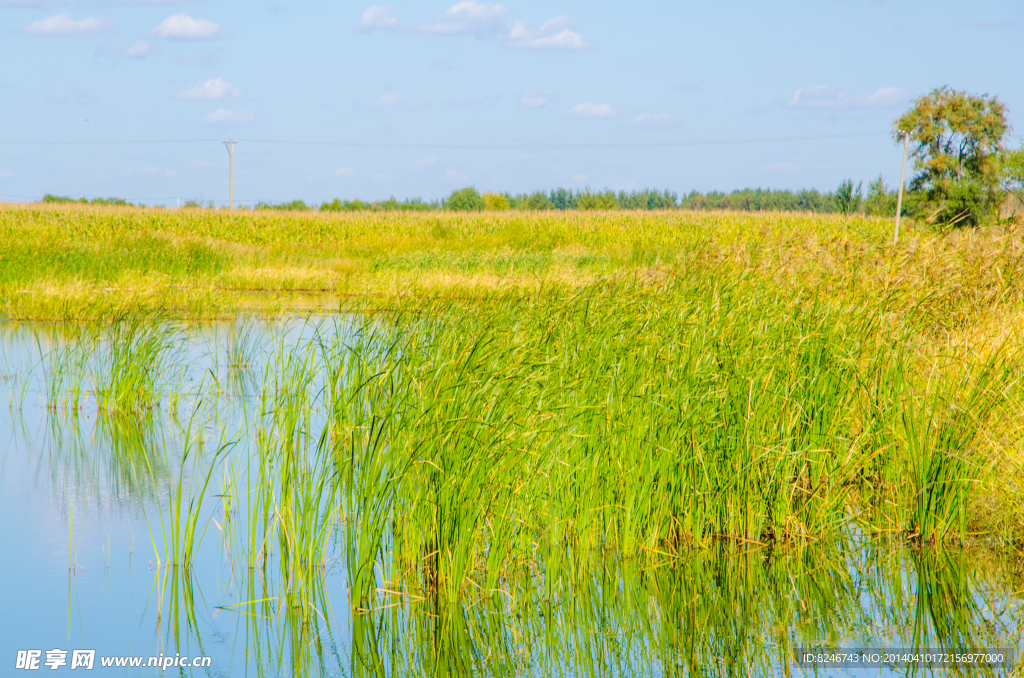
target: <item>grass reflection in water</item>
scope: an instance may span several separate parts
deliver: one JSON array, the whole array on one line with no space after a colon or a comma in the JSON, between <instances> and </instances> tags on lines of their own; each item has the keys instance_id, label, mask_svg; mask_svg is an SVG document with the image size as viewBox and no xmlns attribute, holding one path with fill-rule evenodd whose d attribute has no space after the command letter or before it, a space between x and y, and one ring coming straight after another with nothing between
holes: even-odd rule
<instances>
[{"instance_id":1,"label":"grass reflection in water","mask_svg":"<svg viewBox=\"0 0 1024 678\"><path fill-rule=\"evenodd\" d=\"M73 340L41 361L52 432L52 471L71 485L92 477L109 492L146 508L156 563L152 598L165 651L204 653L213 616L235 616L233 657L250 675L771 675L790 665L799 646L815 643L966 649L1018 645L1019 624L1009 561L978 563L975 531L997 538L1009 507L988 506L1007 415L1021 404L1011 353L924 362L915 328L885 315L891 299L852 308L694 278L661 288L612 284L558 299L498 299L466 309L448 301L373 318L312 320L255 334L236 325L205 354L189 357L196 330L180 327L119 325ZM133 352L102 349L126 337L150 348ZM83 411L97 416L92 440L80 418Z\"/></svg>"}]
</instances>

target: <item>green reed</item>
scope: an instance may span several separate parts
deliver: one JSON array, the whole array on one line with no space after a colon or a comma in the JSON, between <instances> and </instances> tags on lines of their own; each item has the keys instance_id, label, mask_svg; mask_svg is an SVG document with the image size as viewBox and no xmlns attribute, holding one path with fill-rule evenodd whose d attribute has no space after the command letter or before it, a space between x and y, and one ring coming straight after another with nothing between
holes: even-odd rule
<instances>
[{"instance_id":1,"label":"green reed","mask_svg":"<svg viewBox=\"0 0 1024 678\"><path fill-rule=\"evenodd\" d=\"M317 344L311 341L293 350L285 344L283 336L278 339L276 351L266 364L258 400L259 412L247 430L252 439L254 452L245 471L244 497L238 502L240 511L245 511L246 520L233 525L225 518L225 535L231 529L241 533L241 546L246 554L248 586L253 588L253 600L270 598L268 585L276 581L282 588L277 600L277 607L309 623L315 615L323 615L316 600L321 596L330 536L339 514L334 464L327 436L318 432L315 414L318 356ZM237 474L221 492L231 497L242 488ZM258 578L267 595L255 596L255 583ZM276 577L271 566L276 563L279 568Z\"/></svg>"},{"instance_id":2,"label":"green reed","mask_svg":"<svg viewBox=\"0 0 1024 678\"><path fill-rule=\"evenodd\" d=\"M106 411L138 412L150 409L157 405L161 397L158 388L158 378L168 370L172 346L171 339L173 331L161 318L126 313L111 322L108 333L103 339L98 371L95 375L95 389L99 408Z\"/></svg>"},{"instance_id":3,"label":"green reed","mask_svg":"<svg viewBox=\"0 0 1024 678\"><path fill-rule=\"evenodd\" d=\"M718 281L693 271L656 286L611 281L559 297L516 299L500 296L466 306L443 299L349 322L326 319L281 332L259 357L262 366L238 429L229 436L218 406L221 390L194 390L195 410L177 439L161 441L168 483L158 554L176 573L165 583L185 601L193 596L185 575L196 560L215 493L221 497L223 545L235 568L230 588L254 635L274 633L259 650L298 674L315 673L324 649L309 650L330 627L329 570L338 556L352 613L354 673L400 672L405 666L430 675L536 670L571 674L765 675L792 656L799 642L823 641L866 623L852 579L851 559L868 535L929 548L921 557L958 558L946 545L966 543L1006 516L988 505L1012 415L1020 409L1019 357L1008 348L973 357L922 348L932 320L908 312L900 295L850 305L806 291L791 294L746 280ZM872 604L919 609L918 616L890 620L916 643L978 644L979 607L970 607L965 580L928 582L931 600L909 599L892 571L885 571L886 592ZM153 433L130 436L131 424L152 421L151 410L107 413L103 428L120 421L129 461L156 445ZM216 454L204 452L200 442L214 419L222 428ZM155 361L151 384L166 383L167 362ZM962 605L963 618L943 621L936 616L951 605ZM765 572L777 550L787 567ZM839 553L825 553L832 542L853 545Z\"/></svg>"},{"instance_id":4,"label":"green reed","mask_svg":"<svg viewBox=\"0 0 1024 678\"><path fill-rule=\"evenodd\" d=\"M74 415L78 414L83 395L85 395L90 359L95 350L98 339L95 332L85 326L73 326L67 336L61 336L53 348L44 352L37 335L37 344L44 361L43 374L46 387L47 407L53 412L60 411Z\"/></svg>"},{"instance_id":5,"label":"green reed","mask_svg":"<svg viewBox=\"0 0 1024 678\"><path fill-rule=\"evenodd\" d=\"M834 643L843 637L875 647L887 637L900 637L910 646L940 648L1004 647L1016 632L989 618L1000 606L993 600L967 600L963 594L979 583L969 581L964 553L924 553L889 547L881 556L841 543L808 545L782 551L719 543L669 567L639 567L635 562L608 560L603 567L552 595L544 591L529 573L507 579L508 595L490 598L478 593L436 614L420 614L416 604L403 603L353 617L352 675L381 675L722 676L772 676L793 663L800 648ZM1001 675L998 669L975 668L952 675ZM831 675L826 671L804 670L809 675Z\"/></svg>"},{"instance_id":6,"label":"green reed","mask_svg":"<svg viewBox=\"0 0 1024 678\"><path fill-rule=\"evenodd\" d=\"M361 375L333 397L334 429L348 431L346 485L350 576L354 594L370 596L381 578L398 577L447 606L472 587L493 591L506 568L527 564L550 581L587 572L599 557L673 559L719 540L764 544L798 542L841 534L854 524L931 541L965 540L992 476L983 435L994 431L1014 385L1013 355L955 370L944 364L936 382L911 361L913 335L868 304L851 308L808 295L787 296L743 283L715 283L694 276L656 294L620 284L591 289L562 300L497 301L485 308L458 309L446 302L365 330L360 346L349 348L349 364L326 369L332 379Z\"/></svg>"}]
</instances>

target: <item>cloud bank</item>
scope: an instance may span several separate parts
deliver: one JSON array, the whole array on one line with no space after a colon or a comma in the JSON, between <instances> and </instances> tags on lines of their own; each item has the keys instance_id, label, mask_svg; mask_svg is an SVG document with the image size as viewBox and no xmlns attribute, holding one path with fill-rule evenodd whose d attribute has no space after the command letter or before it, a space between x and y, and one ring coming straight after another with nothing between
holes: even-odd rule
<instances>
[{"instance_id":1,"label":"cloud bank","mask_svg":"<svg viewBox=\"0 0 1024 678\"><path fill-rule=\"evenodd\" d=\"M55 0L0 0L0 7L4 6L19 7L49 7L58 4Z\"/></svg>"},{"instance_id":2,"label":"cloud bank","mask_svg":"<svg viewBox=\"0 0 1024 678\"><path fill-rule=\"evenodd\" d=\"M222 79L218 77L196 85L176 95L179 99L205 99L210 100L237 99L241 97L242 92Z\"/></svg>"},{"instance_id":3,"label":"cloud bank","mask_svg":"<svg viewBox=\"0 0 1024 678\"><path fill-rule=\"evenodd\" d=\"M221 33L221 26L214 22L203 19L195 19L185 14L176 14L168 17L159 25L149 32L150 36L176 40L200 40L213 39L219 37Z\"/></svg>"},{"instance_id":4,"label":"cloud bank","mask_svg":"<svg viewBox=\"0 0 1024 678\"><path fill-rule=\"evenodd\" d=\"M849 95L825 86L811 86L798 89L787 105L791 108L817 110L843 110L888 107L899 106L907 100L909 92L906 88L891 86L883 87L868 95Z\"/></svg>"},{"instance_id":5,"label":"cloud bank","mask_svg":"<svg viewBox=\"0 0 1024 678\"><path fill-rule=\"evenodd\" d=\"M392 112L398 110L404 106L404 101L399 94L392 92L386 92L370 104L370 109L381 112Z\"/></svg>"},{"instance_id":6,"label":"cloud bank","mask_svg":"<svg viewBox=\"0 0 1024 678\"><path fill-rule=\"evenodd\" d=\"M396 8L393 4L371 6L363 12L360 20L356 26L356 31L362 33L369 32L375 30L390 30L398 28L398 18L395 16Z\"/></svg>"},{"instance_id":7,"label":"cloud bank","mask_svg":"<svg viewBox=\"0 0 1024 678\"><path fill-rule=\"evenodd\" d=\"M617 116L617 112L608 104L596 104L588 102L577 104L567 111L567 115L571 117L590 118L613 118Z\"/></svg>"},{"instance_id":8,"label":"cloud bank","mask_svg":"<svg viewBox=\"0 0 1024 678\"><path fill-rule=\"evenodd\" d=\"M141 59L148 55L150 48L149 43L142 41L138 41L123 51L124 55L130 58L137 59Z\"/></svg>"},{"instance_id":9,"label":"cloud bank","mask_svg":"<svg viewBox=\"0 0 1024 678\"><path fill-rule=\"evenodd\" d=\"M70 14L63 13L32 22L23 29L24 33L31 35L48 36L93 35L104 33L112 29L113 25L108 21L93 17L77 20Z\"/></svg>"},{"instance_id":10,"label":"cloud bank","mask_svg":"<svg viewBox=\"0 0 1024 678\"><path fill-rule=\"evenodd\" d=\"M549 92L545 91L536 91L524 95L520 98L519 102L521 106L529 108L535 108L543 106L549 101Z\"/></svg>"},{"instance_id":11,"label":"cloud bank","mask_svg":"<svg viewBox=\"0 0 1024 678\"><path fill-rule=\"evenodd\" d=\"M509 9L500 3L492 4L479 3L474 0L464 0L452 6L437 18L422 23L398 21L396 5L374 5L364 10L356 27L357 32L365 33L377 30L420 35L445 36L470 36L483 40L501 41L512 49L535 50L576 50L587 49L592 46L575 30L575 22L569 17L559 16L549 19L538 26L531 26L522 21L513 21L507 17Z\"/></svg>"}]
</instances>

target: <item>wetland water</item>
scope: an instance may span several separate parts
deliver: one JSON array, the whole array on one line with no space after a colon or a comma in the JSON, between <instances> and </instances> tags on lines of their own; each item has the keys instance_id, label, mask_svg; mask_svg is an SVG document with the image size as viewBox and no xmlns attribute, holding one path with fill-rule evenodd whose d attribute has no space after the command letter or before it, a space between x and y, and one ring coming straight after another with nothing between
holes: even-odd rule
<instances>
[{"instance_id":1,"label":"wetland water","mask_svg":"<svg viewBox=\"0 0 1024 678\"><path fill-rule=\"evenodd\" d=\"M1012 655L1022 647L1020 579L1012 562L998 554L954 549L920 551L863 540L854 529L800 547L723 542L643 563L609 557L577 560L572 550L538 555L534 564L468 585L457 597L436 594L381 558L365 560L365 539L376 538L374 553L389 553L405 538L377 502L351 499L365 490L355 478L357 447L374 437L374 417L364 412L359 426L338 419L336 382L366 379L349 355L367 324L357 318L332 318L223 322L192 328L127 322L111 327L5 325L0 332L0 384L4 398L0 428L0 591L0 675L19 675L37 649L39 671L56 658L55 671L71 671L75 650L93 650L96 675L270 676L433 675L548 676L1007 675L1004 667L834 669L797 665L799 647L938 649L951 652L1008 649ZM142 667L100 665L103 660L142 661ZM368 434L330 443L355 428ZM208 666L183 666L197 657L209 658ZM370 480L387 485L388 476L380 472Z\"/></svg>"}]
</instances>

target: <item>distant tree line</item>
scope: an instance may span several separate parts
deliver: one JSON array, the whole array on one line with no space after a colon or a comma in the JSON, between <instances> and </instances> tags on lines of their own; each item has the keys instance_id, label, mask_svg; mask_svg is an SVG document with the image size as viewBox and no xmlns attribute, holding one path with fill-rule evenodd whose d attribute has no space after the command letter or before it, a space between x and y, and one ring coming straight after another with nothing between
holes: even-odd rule
<instances>
[{"instance_id":1,"label":"distant tree line","mask_svg":"<svg viewBox=\"0 0 1024 678\"><path fill-rule=\"evenodd\" d=\"M1020 218L1024 213L1024 147L1014 150L1007 147L1010 129L1005 105L992 95L974 95L944 86L916 99L909 110L893 123L893 139L899 144L908 143L912 175L906 187L902 209L905 214L939 226L966 226ZM441 201L428 203L420 200L368 202L335 200L320 206L321 211L370 210L453 210L458 211L667 209L753 211L787 211L894 216L897 209L897 194L880 175L863 190L863 184L846 179L832 192L779 190L751 188L729 192L691 192L681 197L670 191L647 190L626 192L559 189L522 194L487 192L481 194L473 187L460 188ZM278 205L261 204L256 207L283 209L312 209L300 201Z\"/></svg>"},{"instance_id":2,"label":"distant tree line","mask_svg":"<svg viewBox=\"0 0 1024 678\"><path fill-rule=\"evenodd\" d=\"M861 185L847 179L833 192L820 192L814 189L798 191L748 188L727 193L694 191L682 197L670 190L610 191L575 190L563 188L519 194L488 192L480 193L473 187L458 189L442 200L429 202L416 198L399 201L395 197L375 202L336 199L316 207L300 200L275 204L264 202L257 203L254 209L291 210L317 210L327 212L366 211L426 211L439 210L462 211L547 210L663 210L668 209L754 211L793 211L890 216L895 214L897 197L880 176L868 184L866 196Z\"/></svg>"},{"instance_id":3,"label":"distant tree line","mask_svg":"<svg viewBox=\"0 0 1024 678\"><path fill-rule=\"evenodd\" d=\"M418 198L399 200L394 197L374 202L335 199L317 206L301 200L277 203L259 201L252 208L256 210L341 212L354 211L421 211L587 210L666 210L795 211L893 216L896 208L896 195L880 176L869 184L865 197L861 184L854 185L853 180L846 180L833 192L820 192L814 189L797 191L750 188L725 193L713 191L705 193L693 191L682 197L670 190L610 191L575 190L563 188L519 194L488 192L480 193L473 187L458 189L442 200L428 202ZM118 198L77 199L47 194L41 202L61 204L132 205L128 201ZM210 201L188 200L181 206L187 208L214 208Z\"/></svg>"},{"instance_id":4,"label":"distant tree line","mask_svg":"<svg viewBox=\"0 0 1024 678\"><path fill-rule=\"evenodd\" d=\"M966 226L1024 217L1024 146L1015 150L1006 146L1011 129L1006 118L1006 107L995 96L974 95L943 86L915 100L909 110L893 123L893 139L899 144L907 143L912 174L904 193L903 213L938 226ZM833 191L748 188L727 193L693 191L681 197L670 190L611 191L560 189L517 194L492 192L479 193L475 187L459 188L443 199L429 202L416 198L373 201L335 199L317 206L298 200L283 203L259 202L253 208L261 210L344 212L349 211L398 211L609 210L663 210L796 211L893 217L897 209L897 194L880 175L864 187L847 178ZM76 199L46 194L41 202L62 204L131 205L120 198ZM182 205L188 208L213 207L213 203L191 200Z\"/></svg>"},{"instance_id":5,"label":"distant tree line","mask_svg":"<svg viewBox=\"0 0 1024 678\"><path fill-rule=\"evenodd\" d=\"M76 199L65 196L58 196L50 194L45 194L41 201L43 203L66 204L84 204L114 206L128 206L132 204L122 198L95 198L90 200L83 197Z\"/></svg>"}]
</instances>

